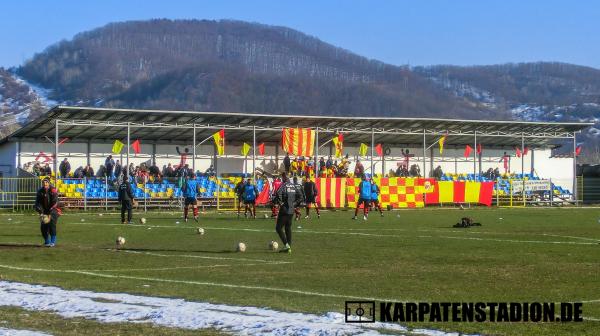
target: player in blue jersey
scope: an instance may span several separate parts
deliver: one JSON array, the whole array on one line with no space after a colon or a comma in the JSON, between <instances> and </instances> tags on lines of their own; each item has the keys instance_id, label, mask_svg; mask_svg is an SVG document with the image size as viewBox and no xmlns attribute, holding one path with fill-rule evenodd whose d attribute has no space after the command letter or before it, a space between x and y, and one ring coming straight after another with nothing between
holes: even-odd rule
<instances>
[{"instance_id":1,"label":"player in blue jersey","mask_svg":"<svg viewBox=\"0 0 600 336\"><path fill-rule=\"evenodd\" d=\"M192 173L189 178L186 179L182 187L183 194L185 199L184 204L184 219L186 223L188 220L188 214L189 206L192 205L193 209L193 217L196 222L198 222L198 214L197 197L200 191L200 187L195 175Z\"/></svg>"},{"instance_id":2,"label":"player in blue jersey","mask_svg":"<svg viewBox=\"0 0 600 336\"><path fill-rule=\"evenodd\" d=\"M375 182L374 179L371 184L371 205L375 208L373 209L379 210L381 217L383 217L383 213L381 205L379 201L379 196L380 192L379 188Z\"/></svg>"},{"instance_id":3,"label":"player in blue jersey","mask_svg":"<svg viewBox=\"0 0 600 336\"><path fill-rule=\"evenodd\" d=\"M364 214L363 219L367 221L370 203L371 199L372 191L371 182L363 175L358 189L359 199L356 206L355 213L353 219L357 219L357 214L362 203L363 208Z\"/></svg>"},{"instance_id":4,"label":"player in blue jersey","mask_svg":"<svg viewBox=\"0 0 600 336\"><path fill-rule=\"evenodd\" d=\"M244 185L243 190L243 196L245 207L244 215L247 217L248 209L250 212L250 216L256 219L256 200L258 196L258 191L257 187L253 184L249 178Z\"/></svg>"}]
</instances>

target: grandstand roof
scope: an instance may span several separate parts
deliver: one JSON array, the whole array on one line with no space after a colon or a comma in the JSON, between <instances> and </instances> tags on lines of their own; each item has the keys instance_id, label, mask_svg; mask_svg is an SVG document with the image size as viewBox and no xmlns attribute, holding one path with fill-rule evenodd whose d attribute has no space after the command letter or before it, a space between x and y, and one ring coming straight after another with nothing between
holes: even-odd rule
<instances>
[{"instance_id":1,"label":"grandstand roof","mask_svg":"<svg viewBox=\"0 0 600 336\"><path fill-rule=\"evenodd\" d=\"M190 143L195 127L198 141L208 137L218 129L225 128L227 141L252 141L252 133L255 128L258 142L276 142L280 140L281 129L285 127L296 127L319 128L321 142L330 139L333 133L342 131L346 143L370 143L372 131L377 143L404 145L422 145L424 132L428 143L434 142L443 134L448 134L446 144L451 145L473 144L475 133L479 143L496 146L517 146L521 144L521 136L525 137L527 146L550 146L558 139L573 137L575 133L594 124L590 123L564 123L442 119L424 118L364 117L275 115L240 113L125 109L63 106L56 106L37 119L0 141L37 141L55 137L55 124L58 119L60 138L68 137L73 141L111 142L117 139L126 139L128 124L131 128L131 139L142 139L147 143Z\"/></svg>"}]
</instances>

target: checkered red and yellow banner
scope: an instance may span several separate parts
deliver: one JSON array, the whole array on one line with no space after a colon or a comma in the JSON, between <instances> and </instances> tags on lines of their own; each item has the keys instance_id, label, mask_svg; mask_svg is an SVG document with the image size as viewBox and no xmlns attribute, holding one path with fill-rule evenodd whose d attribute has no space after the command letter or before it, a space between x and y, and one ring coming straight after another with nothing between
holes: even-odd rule
<instances>
[{"instance_id":1,"label":"checkered red and yellow banner","mask_svg":"<svg viewBox=\"0 0 600 336\"><path fill-rule=\"evenodd\" d=\"M380 189L379 201L383 208L389 206L396 208L416 208L423 207L427 204L452 203L477 203L487 205L491 205L493 186L493 182L449 181L438 181L428 178L375 178L374 181ZM331 208L355 207L359 197L358 188L361 180L357 178L317 178L316 183L318 190L317 202L320 207Z\"/></svg>"},{"instance_id":2,"label":"checkered red and yellow banner","mask_svg":"<svg viewBox=\"0 0 600 336\"><path fill-rule=\"evenodd\" d=\"M374 182L378 185L380 190L379 201L383 207L391 206L394 208L411 208L424 207L424 198L423 194L433 192L433 179L415 178L399 178L375 178ZM347 183L347 190L346 194L347 202L349 207L355 207L358 200L358 186L361 179L349 179Z\"/></svg>"}]
</instances>

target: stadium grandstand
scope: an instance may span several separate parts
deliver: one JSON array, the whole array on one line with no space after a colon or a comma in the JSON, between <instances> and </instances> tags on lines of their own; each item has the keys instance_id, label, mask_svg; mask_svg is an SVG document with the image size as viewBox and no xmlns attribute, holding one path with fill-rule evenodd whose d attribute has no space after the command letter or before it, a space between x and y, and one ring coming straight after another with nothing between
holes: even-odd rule
<instances>
[{"instance_id":1,"label":"stadium grandstand","mask_svg":"<svg viewBox=\"0 0 600 336\"><path fill-rule=\"evenodd\" d=\"M234 187L243 178L254 178L261 194L268 194L272 180L282 172L319 180L321 205L325 207L354 206L354 182L361 176L371 177L382 186L382 203L390 208L441 205L473 204L521 206L529 204L562 204L580 202L576 170L577 149L575 135L592 123L564 123L404 118L273 115L238 113L148 110L57 106L0 141L0 204L4 207L31 208L33 196L42 176L51 176L66 206L84 208L116 206L116 182L123 171L128 171L134 181L134 193L144 207L181 207L181 180L194 171L201 184L201 205L231 209L235 201ZM569 155L552 155L557 147Z\"/></svg>"}]
</instances>

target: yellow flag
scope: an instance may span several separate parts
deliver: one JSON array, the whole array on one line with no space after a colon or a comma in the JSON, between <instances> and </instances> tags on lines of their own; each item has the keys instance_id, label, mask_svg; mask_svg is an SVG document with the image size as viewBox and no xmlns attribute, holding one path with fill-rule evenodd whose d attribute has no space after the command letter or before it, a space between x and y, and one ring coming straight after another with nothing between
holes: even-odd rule
<instances>
[{"instance_id":1,"label":"yellow flag","mask_svg":"<svg viewBox=\"0 0 600 336\"><path fill-rule=\"evenodd\" d=\"M119 154L124 146L124 145L125 144L118 140L115 140L115 141L112 148L112 152L115 154Z\"/></svg>"},{"instance_id":2,"label":"yellow flag","mask_svg":"<svg viewBox=\"0 0 600 336\"><path fill-rule=\"evenodd\" d=\"M334 143L335 149L335 157L340 158L343 156L343 135L340 133L333 138L332 141Z\"/></svg>"},{"instance_id":3,"label":"yellow flag","mask_svg":"<svg viewBox=\"0 0 600 336\"><path fill-rule=\"evenodd\" d=\"M241 154L244 156L247 156L249 154L251 147L249 144L245 143L244 142L241 150Z\"/></svg>"},{"instance_id":4,"label":"yellow flag","mask_svg":"<svg viewBox=\"0 0 600 336\"><path fill-rule=\"evenodd\" d=\"M224 129L221 129L221 130L213 134L213 138L217 149L217 154L220 155L224 155L225 143L225 136Z\"/></svg>"},{"instance_id":5,"label":"yellow flag","mask_svg":"<svg viewBox=\"0 0 600 336\"><path fill-rule=\"evenodd\" d=\"M446 139L446 135L445 135L441 137L438 142L439 144L439 153L441 154L443 153L444 143Z\"/></svg>"},{"instance_id":6,"label":"yellow flag","mask_svg":"<svg viewBox=\"0 0 600 336\"><path fill-rule=\"evenodd\" d=\"M362 156L366 156L368 151L368 145L363 143L361 143L359 150L359 155Z\"/></svg>"}]
</instances>

